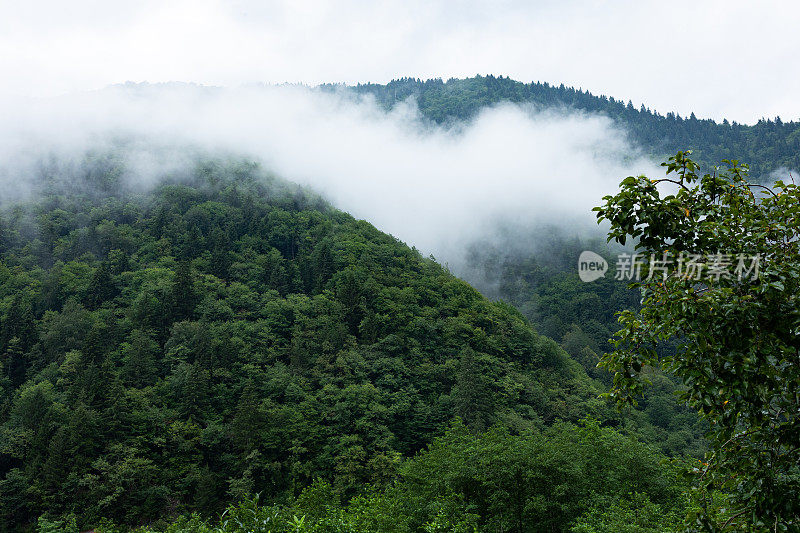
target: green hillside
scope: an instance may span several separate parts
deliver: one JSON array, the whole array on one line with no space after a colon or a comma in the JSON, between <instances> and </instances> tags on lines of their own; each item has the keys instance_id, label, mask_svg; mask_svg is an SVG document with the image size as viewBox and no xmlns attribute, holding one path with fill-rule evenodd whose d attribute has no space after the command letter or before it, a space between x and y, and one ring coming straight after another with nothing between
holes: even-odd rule
<instances>
[{"instance_id":1,"label":"green hillside","mask_svg":"<svg viewBox=\"0 0 800 533\"><path fill-rule=\"evenodd\" d=\"M496 424L517 435L544 430L558 420L576 422L587 415L618 425L620 417L596 397L602 389L556 343L535 333L525 318L508 305L491 302L431 260L369 225L331 207L311 194L270 177L253 165L235 161L208 161L145 192L129 186L124 167L111 155L90 157L76 169L51 168L38 183L48 194L28 204L5 207L0 220L0 422L0 516L6 530L35 522L38 516L77 516L80 527L95 526L102 517L130 526L193 511L212 517L228 504L259 493L262 501L289 502L316 479L324 480L342 502L366 490L390 487L405 463L459 417L470 434L479 434ZM573 508L562 522L591 506L588 499Z\"/></svg>"},{"instance_id":2,"label":"green hillside","mask_svg":"<svg viewBox=\"0 0 800 533\"><path fill-rule=\"evenodd\" d=\"M573 237L566 229L537 228L527 235L517 229L471 247L467 261L477 290L407 245L244 160L205 159L145 189L116 152L91 153L78 163L49 161L33 179L31 200L0 207L0 530L70 532L92 528L109 533L146 525L149 531L398 531L662 531L674 528L687 512L686 487L676 471L706 453L705 422L675 399L684 387L660 371L648 374L653 385L637 407L620 413L600 398L612 377L595 366L617 326L615 311L639 306L639 296L612 279L582 284L573 266L580 251L591 248L613 259L605 242ZM653 156L690 145L701 163L735 155L750 158L758 176L785 165L797 169L796 124L767 121L751 126L664 116L569 88L520 83L490 76L448 82L405 80L350 88L374 95L385 108L414 95L424 116L438 123L471 119L485 106L504 101L605 113L625 128L633 142Z\"/></svg>"}]
</instances>

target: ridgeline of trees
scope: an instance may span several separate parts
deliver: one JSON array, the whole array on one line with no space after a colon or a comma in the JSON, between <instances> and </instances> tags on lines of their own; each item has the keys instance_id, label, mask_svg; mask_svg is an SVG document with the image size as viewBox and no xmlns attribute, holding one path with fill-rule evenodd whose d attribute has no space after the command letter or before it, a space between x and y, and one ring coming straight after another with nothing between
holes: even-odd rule
<instances>
[{"instance_id":1,"label":"ridgeline of trees","mask_svg":"<svg viewBox=\"0 0 800 533\"><path fill-rule=\"evenodd\" d=\"M699 119L692 113L687 118L670 111L665 116L642 106L637 109L633 104L602 95L598 96L579 88L551 85L546 82L523 83L506 77L490 75L464 79L435 79L425 80L402 78L386 84L362 84L349 88L359 94L371 94L384 106L388 108L410 97L415 97L422 115L438 123L469 119L487 106L506 101L523 104L531 104L541 109L565 107L587 112L600 113L611 118L628 132L630 140L644 151L660 161L680 150L693 149L693 157L705 170L725 159L736 159L750 163L753 177L764 179L773 171L783 167L792 170L800 169L800 122L794 121L783 122L780 117L760 119L755 125L746 125L724 120L721 124L709 119ZM330 89L336 86L323 86Z\"/></svg>"}]
</instances>

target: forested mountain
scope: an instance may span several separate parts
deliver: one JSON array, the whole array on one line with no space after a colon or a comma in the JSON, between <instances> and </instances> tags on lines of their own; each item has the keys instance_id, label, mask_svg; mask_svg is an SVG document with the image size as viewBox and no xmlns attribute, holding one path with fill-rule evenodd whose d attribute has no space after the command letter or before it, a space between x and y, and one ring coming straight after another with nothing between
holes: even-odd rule
<instances>
[{"instance_id":1,"label":"forested mountain","mask_svg":"<svg viewBox=\"0 0 800 533\"><path fill-rule=\"evenodd\" d=\"M341 502L369 490L385 491L399 480L406 496L382 496L405 509L402 530L413 530L440 513L488 523L512 518L471 496L478 488L459 487L465 472L443 485L430 485L426 477L446 464L488 460L506 438L530 452L528 462L545 453L576 456L525 474L560 483L558 469L576 469L570 476L587 476L575 495L550 501L546 492L520 492L524 513L547 509L554 528L566 527L600 500L584 497L593 491L614 502L634 490L671 509L669 473L658 466L658 453L609 429L564 425L589 416L616 427L620 416L597 398L603 387L553 341L536 333L520 313L508 305L491 302L431 260L362 221L338 211L310 193L278 180L242 161L205 161L187 173L172 175L150 191L135 187L114 155L95 154L76 166L47 165L35 182L40 194L26 204L5 207L0 218L0 516L5 530L23 527L40 517L75 516L80 527L96 526L102 518L131 526L195 510L207 516L257 492L264 502L290 502L317 478ZM587 439L610 439L607 450L626 446L655 473L651 479L596 484L588 473L600 466L581 442ZM464 424L416 463L406 463L458 418ZM440 506L415 507L426 491L436 492ZM494 425L512 433L470 441ZM512 472L523 468L509 455Z\"/></svg>"},{"instance_id":2,"label":"forested mountain","mask_svg":"<svg viewBox=\"0 0 800 533\"><path fill-rule=\"evenodd\" d=\"M244 159L198 158L190 168L159 176L152 188L143 186L118 152L92 152L75 164L51 159L30 176L31 194L27 201L0 205L0 530L76 531L87 527L109 532L145 525L151 531L576 531L665 531L679 524L687 510L685 483L676 473L706 452L703 421L675 399L683 387L662 373L650 373L653 386L637 408L619 413L601 397L612 377L595 366L617 327L616 311L641 305L639 295L611 278L582 284L573 268L580 250L597 249L613 264L612 249L602 242L543 227L475 244L469 252L470 279L482 294L431 259L366 223L336 209L310 191L288 184ZM767 120L748 126L661 115L581 91L487 76L463 80L398 80L386 85L360 85L350 90L373 94L385 108L414 95L423 116L438 123L470 119L485 106L504 101L604 113L626 128L634 142L653 156L692 146L703 163L725 157L747 158L762 176L781 166L797 168L798 124ZM539 242L544 248L515 246L514 242Z\"/></svg>"},{"instance_id":3,"label":"forested mountain","mask_svg":"<svg viewBox=\"0 0 800 533\"><path fill-rule=\"evenodd\" d=\"M800 121L782 121L780 117L762 119L752 126L724 120L721 124L709 119L698 119L693 113L687 118L673 112L661 113L642 106L637 110L631 102L626 103L611 96L593 94L580 88L551 85L546 82L523 83L506 77L489 75L463 79L436 79L424 80L406 78L395 80L387 84L362 84L349 88L359 94L371 94L387 109L410 97L414 97L422 115L438 123L472 118L485 106L506 101L533 105L540 109L565 107L582 111L606 115L623 128L633 143L659 160L680 150L694 149L693 157L708 169L725 159L737 159L750 165L753 176L766 179L772 171L782 168L793 170L800 169Z\"/></svg>"}]
</instances>

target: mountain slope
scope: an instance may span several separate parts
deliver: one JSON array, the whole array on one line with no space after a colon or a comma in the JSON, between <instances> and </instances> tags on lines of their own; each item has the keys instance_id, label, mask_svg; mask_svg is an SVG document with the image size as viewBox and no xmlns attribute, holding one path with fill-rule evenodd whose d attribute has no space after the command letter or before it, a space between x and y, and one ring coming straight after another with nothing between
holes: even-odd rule
<instances>
[{"instance_id":1,"label":"mountain slope","mask_svg":"<svg viewBox=\"0 0 800 533\"><path fill-rule=\"evenodd\" d=\"M537 335L512 307L488 301L475 290L395 239L242 162L207 162L146 192L132 187L116 157L96 155L69 172L51 168L39 184L48 194L29 204L5 209L0 217L0 512L5 530L23 526L44 513L52 516L76 513L87 526L104 516L129 525L192 509L208 514L255 491L272 500L292 496L318 476L328 480L338 494L348 497L368 484L385 485L395 476L401 457L415 454L457 415L475 432L499 422L518 431L605 412L595 382L552 341Z\"/></svg>"}]
</instances>

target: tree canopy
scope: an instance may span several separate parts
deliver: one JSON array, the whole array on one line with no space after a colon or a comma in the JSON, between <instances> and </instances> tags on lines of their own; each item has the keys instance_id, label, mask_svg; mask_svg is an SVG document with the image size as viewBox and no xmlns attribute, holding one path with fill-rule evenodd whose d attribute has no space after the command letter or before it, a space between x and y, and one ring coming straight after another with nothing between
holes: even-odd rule
<instances>
[{"instance_id":1,"label":"tree canopy","mask_svg":"<svg viewBox=\"0 0 800 533\"><path fill-rule=\"evenodd\" d=\"M421 451L457 417L475 435L500 425L515 434L541 431L559 420L576 423L587 416L617 424L619 416L596 396L603 390L557 343L536 333L522 314L507 304L490 301L430 259L362 221L334 209L311 194L273 178L255 166L242 161L206 161L145 191L126 182L115 158L95 155L78 174L50 173L46 195L2 211L3 240L0 255L0 520L6 530L24 527L43 515L47 521L76 515L78 527L94 527L103 519L132 526L191 512L213 517L231 503L260 494L264 502L289 502L319 478L343 501L393 485L405 461Z\"/></svg>"}]
</instances>

